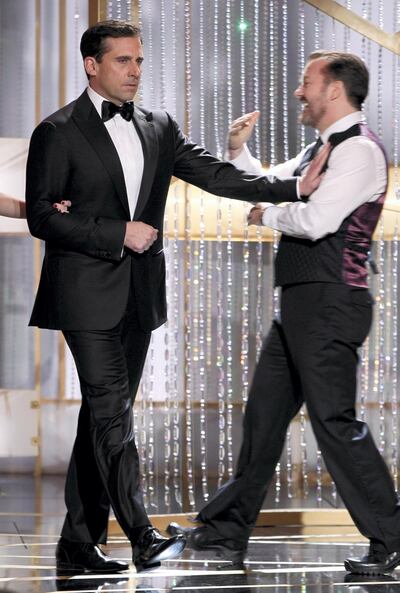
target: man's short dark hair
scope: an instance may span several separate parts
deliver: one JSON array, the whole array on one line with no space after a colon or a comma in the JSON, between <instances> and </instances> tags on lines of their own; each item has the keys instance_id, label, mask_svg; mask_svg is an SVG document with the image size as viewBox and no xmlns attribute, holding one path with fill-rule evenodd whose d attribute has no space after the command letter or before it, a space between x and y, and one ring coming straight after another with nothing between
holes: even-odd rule
<instances>
[{"instance_id":1,"label":"man's short dark hair","mask_svg":"<svg viewBox=\"0 0 400 593\"><path fill-rule=\"evenodd\" d=\"M308 57L308 61L321 58L325 59L327 63L324 69L328 81L338 80L343 83L349 102L358 109L360 109L368 93L369 77L369 73L367 68L361 58L351 53L343 52L321 50L311 53Z\"/></svg>"},{"instance_id":2,"label":"man's short dark hair","mask_svg":"<svg viewBox=\"0 0 400 593\"><path fill-rule=\"evenodd\" d=\"M105 20L97 23L85 31L82 36L80 45L80 49L83 59L87 57L94 57L97 62L101 62L103 56L107 51L107 38L137 37L141 37L141 32L140 28L125 21L117 20Z\"/></svg>"}]
</instances>

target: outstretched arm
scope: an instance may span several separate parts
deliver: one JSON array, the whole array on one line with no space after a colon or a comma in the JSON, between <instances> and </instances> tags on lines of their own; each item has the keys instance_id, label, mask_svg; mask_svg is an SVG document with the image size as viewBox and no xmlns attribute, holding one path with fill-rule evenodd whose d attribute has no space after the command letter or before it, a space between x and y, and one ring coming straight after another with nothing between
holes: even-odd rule
<instances>
[{"instance_id":1,"label":"outstretched arm","mask_svg":"<svg viewBox=\"0 0 400 593\"><path fill-rule=\"evenodd\" d=\"M3 216L15 218L26 218L25 202L21 201L17 199L2 193L0 193L0 215Z\"/></svg>"}]
</instances>

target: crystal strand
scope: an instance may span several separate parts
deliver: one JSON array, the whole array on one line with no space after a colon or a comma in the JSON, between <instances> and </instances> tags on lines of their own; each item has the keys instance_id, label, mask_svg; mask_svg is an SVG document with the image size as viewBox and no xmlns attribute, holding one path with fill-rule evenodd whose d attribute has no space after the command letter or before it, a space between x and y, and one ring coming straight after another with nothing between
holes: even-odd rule
<instances>
[{"instance_id":1,"label":"crystal strand","mask_svg":"<svg viewBox=\"0 0 400 593\"><path fill-rule=\"evenodd\" d=\"M226 337L226 422L227 466L228 477L232 477L233 473L233 444L232 440L233 408L232 362L232 329L233 277L232 239L232 205L230 199L227 208L227 236L226 247L227 251L226 266L226 317L225 325Z\"/></svg>"},{"instance_id":2,"label":"crystal strand","mask_svg":"<svg viewBox=\"0 0 400 593\"><path fill-rule=\"evenodd\" d=\"M232 231L232 203L228 200L227 211L227 240L226 244L227 252L226 269L227 273L226 284L226 390L226 427L227 471L230 478L233 474L233 391L232 368L233 355L232 354L232 328L233 306L233 254ZM233 118L232 87L232 62L231 39L231 1L226 2L225 28L227 33L226 42L226 54L227 58L226 63L227 91L227 117L229 124Z\"/></svg>"},{"instance_id":3,"label":"crystal strand","mask_svg":"<svg viewBox=\"0 0 400 593\"><path fill-rule=\"evenodd\" d=\"M261 114L269 113L269 68L268 45L268 35L262 35L260 41L260 54L261 67L260 80L261 85L260 104ZM261 3L261 30L264 31L269 29L269 3L265 1ZM261 160L268 162L269 160L269 141L267 133L262 133L261 138Z\"/></svg>"},{"instance_id":4,"label":"crystal strand","mask_svg":"<svg viewBox=\"0 0 400 593\"><path fill-rule=\"evenodd\" d=\"M287 0L283 0L282 3L282 103L283 103L282 107L283 111L282 115L283 121L283 157L286 162L289 158L289 110L288 106L289 102L288 97L288 87L289 89L288 80L288 9Z\"/></svg>"},{"instance_id":5,"label":"crystal strand","mask_svg":"<svg viewBox=\"0 0 400 593\"><path fill-rule=\"evenodd\" d=\"M241 363L242 395L242 414L244 411L248 396L249 382L249 286L249 268L250 260L249 237L249 229L247 221L247 208L243 207L243 221L244 233L243 237L242 276L242 291L241 289L242 301L241 330Z\"/></svg>"},{"instance_id":6,"label":"crystal strand","mask_svg":"<svg viewBox=\"0 0 400 593\"><path fill-rule=\"evenodd\" d=\"M186 366L185 412L186 426L186 462L189 504L191 509L195 509L194 481L193 462L193 405L192 397L193 383L193 373L191 322L193 315L191 295L190 289L192 285L191 270L192 253L191 252L191 214L190 199L186 199L185 232L186 260L186 317L185 321L186 335L186 350L185 354ZM192 41L191 34L191 0L185 0L184 5L185 49L185 79L186 83L185 94L186 133L190 138L192 129L191 108L192 85L191 56ZM185 190L190 193L190 187Z\"/></svg>"},{"instance_id":7,"label":"crystal strand","mask_svg":"<svg viewBox=\"0 0 400 593\"><path fill-rule=\"evenodd\" d=\"M74 56L74 75L73 79L74 81L73 88L74 96L78 96L80 87L80 67L81 69L80 60L79 50L80 32L80 16L81 18L79 0L75 0L74 7L74 30L73 34L74 50L73 48Z\"/></svg>"},{"instance_id":8,"label":"crystal strand","mask_svg":"<svg viewBox=\"0 0 400 593\"><path fill-rule=\"evenodd\" d=\"M383 221L380 226L379 251L379 318L378 347L378 367L377 372L379 407L379 450L383 456L385 452L386 431L385 428L385 396L384 373L384 343L385 321L385 271L384 267L385 263L384 252L385 246Z\"/></svg>"},{"instance_id":9,"label":"crystal strand","mask_svg":"<svg viewBox=\"0 0 400 593\"><path fill-rule=\"evenodd\" d=\"M390 383L391 387L392 432L391 455L391 471L396 491L398 490L398 465L399 461L398 442L398 373L398 300L399 296L398 291L398 250L399 244L397 223L394 231L392 257L391 261L392 293L392 313L391 322L392 358L391 379Z\"/></svg>"},{"instance_id":10,"label":"crystal strand","mask_svg":"<svg viewBox=\"0 0 400 593\"><path fill-rule=\"evenodd\" d=\"M155 431L154 408L154 360L155 356L154 347L154 337L152 336L149 352L149 389L147 395L147 411L148 415L147 434L147 466L149 505L157 510L158 503L155 497Z\"/></svg>"},{"instance_id":11,"label":"crystal strand","mask_svg":"<svg viewBox=\"0 0 400 593\"><path fill-rule=\"evenodd\" d=\"M132 0L126 0L126 18L127 22L132 23Z\"/></svg>"},{"instance_id":12,"label":"crystal strand","mask_svg":"<svg viewBox=\"0 0 400 593\"><path fill-rule=\"evenodd\" d=\"M109 0L107 3L107 19L113 19L113 0Z\"/></svg>"},{"instance_id":13,"label":"crystal strand","mask_svg":"<svg viewBox=\"0 0 400 593\"><path fill-rule=\"evenodd\" d=\"M121 20L122 18L122 7L121 0L116 0L116 18L117 20Z\"/></svg>"},{"instance_id":14,"label":"crystal strand","mask_svg":"<svg viewBox=\"0 0 400 593\"><path fill-rule=\"evenodd\" d=\"M344 38L344 44L345 50L346 52L350 52L351 48L351 32L350 28L347 26L345 27ZM346 0L346 8L349 10L353 9L352 8L352 1L350 0Z\"/></svg>"},{"instance_id":15,"label":"crystal strand","mask_svg":"<svg viewBox=\"0 0 400 593\"><path fill-rule=\"evenodd\" d=\"M172 407L173 409L172 422L173 447L172 452L172 468L174 497L180 508L182 508L182 489L180 476L181 474L180 464L181 456L180 412L180 405L178 383L178 377L179 361L178 346L180 339L179 319L180 301L180 268L179 264L180 260L179 255L179 197L178 188L175 186L174 195L174 221L173 225L174 229L173 246L173 299L172 314L173 324L171 324L171 336L173 345L170 384L172 387Z\"/></svg>"},{"instance_id":16,"label":"crystal strand","mask_svg":"<svg viewBox=\"0 0 400 593\"><path fill-rule=\"evenodd\" d=\"M288 497L291 498L291 484L292 480L291 463L291 451L292 447L291 434L291 428L289 427L287 431L286 449L287 453L287 465ZM279 292L275 289L273 284L271 285L272 295L271 301L272 305L272 319L279 319L279 311L280 307L279 296ZM275 473L276 474L275 485L275 503L279 503L281 494L281 472L282 466L281 461L277 465ZM272 248L273 256L273 260L274 262L277 255L279 243L279 233L274 230Z\"/></svg>"},{"instance_id":17,"label":"crystal strand","mask_svg":"<svg viewBox=\"0 0 400 593\"><path fill-rule=\"evenodd\" d=\"M331 20L332 33L331 34L331 46L333 51L337 50L336 49L336 19L332 17Z\"/></svg>"},{"instance_id":18,"label":"crystal strand","mask_svg":"<svg viewBox=\"0 0 400 593\"><path fill-rule=\"evenodd\" d=\"M390 397L390 389L387 387L391 384L392 376L391 378L393 363L393 353L391 341L393 333L392 321L393 317L392 286L393 278L390 273L392 258L392 250L394 242L394 235L392 240L384 241L385 250L384 253L385 277L385 303L383 325L384 334L383 337L383 344L384 350L382 355L383 361L381 373L381 388L383 391L385 400ZM392 435L387 432L387 453L391 457L391 444ZM385 432L386 430L386 422L388 422L388 417L390 413L389 406L391 402L385 403ZM393 425L393 416L390 421Z\"/></svg>"},{"instance_id":19,"label":"crystal strand","mask_svg":"<svg viewBox=\"0 0 400 593\"><path fill-rule=\"evenodd\" d=\"M147 508L149 503L148 492L147 449L147 434L146 411L146 395L148 391L148 363L147 360L142 377L140 388L141 399L140 400L140 410L138 418L139 430L139 456L141 467L141 483L144 503Z\"/></svg>"},{"instance_id":20,"label":"crystal strand","mask_svg":"<svg viewBox=\"0 0 400 593\"><path fill-rule=\"evenodd\" d=\"M383 119L383 48L379 44L378 49L378 75L377 104L378 126L378 134L379 138L382 138L383 132L383 127L382 123ZM383 29L384 22L383 19L383 0L379 0L379 12L378 23L380 28Z\"/></svg>"},{"instance_id":21,"label":"crystal strand","mask_svg":"<svg viewBox=\"0 0 400 593\"><path fill-rule=\"evenodd\" d=\"M400 95L400 56L393 54L393 93L392 97L393 111L393 157L394 179L394 191L396 199L400 198L399 162L399 139L400 135L399 131L400 121L400 102L397 100ZM393 20L394 24L394 31L398 31L400 28L400 2L394 2L394 16Z\"/></svg>"},{"instance_id":22,"label":"crystal strand","mask_svg":"<svg viewBox=\"0 0 400 593\"><path fill-rule=\"evenodd\" d=\"M222 251L221 198L218 198L217 221L217 238L216 247L217 251L216 258L217 286L217 354L216 358L217 362L218 378L218 424L219 434L218 457L218 487L220 487L225 475L225 460L226 456L225 445L225 401L224 346L223 334L224 328L223 293L223 264Z\"/></svg>"},{"instance_id":23,"label":"crystal strand","mask_svg":"<svg viewBox=\"0 0 400 593\"><path fill-rule=\"evenodd\" d=\"M186 133L189 138L191 137L192 129L192 87L191 83L192 79L191 64L191 49L192 45L191 32L191 0L184 0L184 12L185 34L185 81L186 79L185 97L186 109L185 107L186 123Z\"/></svg>"},{"instance_id":24,"label":"crystal strand","mask_svg":"<svg viewBox=\"0 0 400 593\"><path fill-rule=\"evenodd\" d=\"M362 348L361 355L361 383L360 406L360 419L365 422L366 419L366 413L367 401L369 390L369 353L370 341L369 336L364 343Z\"/></svg>"},{"instance_id":25,"label":"crystal strand","mask_svg":"<svg viewBox=\"0 0 400 593\"><path fill-rule=\"evenodd\" d=\"M305 62L305 22L304 5L304 1L300 0L299 5L299 40L298 63L298 75L300 80L302 76L304 70ZM305 129L303 125L299 123L298 126L298 148L297 153L305 147ZM297 110L298 118L300 115L301 107L299 103L297 106Z\"/></svg>"},{"instance_id":26,"label":"crystal strand","mask_svg":"<svg viewBox=\"0 0 400 593\"><path fill-rule=\"evenodd\" d=\"M321 507L323 499L322 498L322 467L323 469L321 452L317 447L316 470L316 489L317 507Z\"/></svg>"},{"instance_id":27,"label":"crystal strand","mask_svg":"<svg viewBox=\"0 0 400 593\"><path fill-rule=\"evenodd\" d=\"M253 0L254 12L254 29L253 44L254 50L253 54L254 76L254 110L259 110L260 108L259 86L260 82L259 80L260 66L260 52L259 33L260 29L259 14L259 0ZM256 125L254 132L254 138L255 154L258 159L261 159L261 149L260 126Z\"/></svg>"},{"instance_id":28,"label":"crystal strand","mask_svg":"<svg viewBox=\"0 0 400 593\"><path fill-rule=\"evenodd\" d=\"M219 4L219 0L214 0L213 38L213 127L215 147L216 154L220 159L222 156L222 147L220 141L219 116L219 86L220 82L219 63L219 9L218 11Z\"/></svg>"},{"instance_id":29,"label":"crystal strand","mask_svg":"<svg viewBox=\"0 0 400 593\"><path fill-rule=\"evenodd\" d=\"M171 347L170 340L170 332L169 325L175 321L173 319L167 321L164 336L164 366L165 386L164 419L163 425L164 429L164 503L167 509L170 509L171 501L170 485L171 445L171 409L170 386L169 380L170 376L170 360L169 352ZM161 38L160 42L161 64L161 81L160 85L161 95L161 105L162 109L166 109L166 60L165 51L166 27L165 0L161 0L160 13L161 11L160 30ZM168 294L170 290L170 269L171 263L169 249L169 242L168 238L170 233L168 215L168 209L166 209L164 219L164 250L166 258L166 283ZM130 6L130 0L126 3Z\"/></svg>"},{"instance_id":30,"label":"crystal strand","mask_svg":"<svg viewBox=\"0 0 400 593\"><path fill-rule=\"evenodd\" d=\"M305 410L303 405L300 411L300 435L301 457L301 469L303 489L303 494L305 499L307 499L309 494L308 475L308 463L307 454L306 431L306 423Z\"/></svg>"},{"instance_id":31,"label":"crystal strand","mask_svg":"<svg viewBox=\"0 0 400 593\"><path fill-rule=\"evenodd\" d=\"M206 318L207 312L205 276L206 262L206 254L205 231L206 227L205 218L205 213L204 192L200 193L200 231L199 254L199 371L200 379L199 383L200 405L200 447L201 469L201 479L203 500L207 501L209 497L208 488L207 447L207 401L206 397L207 391L206 355L207 343L206 329L207 327ZM203 147L205 143L205 104L204 100L205 94L204 40L204 0L200 0L200 16L199 31L200 53L199 57L200 61L200 143Z\"/></svg>"},{"instance_id":32,"label":"crystal strand","mask_svg":"<svg viewBox=\"0 0 400 593\"><path fill-rule=\"evenodd\" d=\"M256 287L256 316L255 314L256 322L256 359L258 360L261 351L263 336L263 315L262 315L264 299L263 290L263 260L262 256L263 254L262 227L257 225L256 232L257 239L256 254L256 278L257 282Z\"/></svg>"},{"instance_id":33,"label":"crystal strand","mask_svg":"<svg viewBox=\"0 0 400 593\"><path fill-rule=\"evenodd\" d=\"M203 498L206 502L209 496L208 491L207 449L207 400L206 396L207 392L207 379L205 363L205 319L206 315L205 296L205 220L204 201L202 195L200 209L200 234L199 257L199 384L200 406L200 451L202 479L201 477Z\"/></svg>"},{"instance_id":34,"label":"crystal strand","mask_svg":"<svg viewBox=\"0 0 400 593\"><path fill-rule=\"evenodd\" d=\"M154 74L154 56L153 33L153 24L152 1L147 4L147 13L148 22L147 27L146 50L146 72L148 76L148 86L150 105L151 109L155 107L155 97Z\"/></svg>"},{"instance_id":35,"label":"crystal strand","mask_svg":"<svg viewBox=\"0 0 400 593\"><path fill-rule=\"evenodd\" d=\"M177 114L177 92L176 94L177 80L176 78L177 74L177 36L176 32L177 14L177 3L180 0L172 0L171 9L171 35L172 39L171 62L171 87L169 90L171 97L171 105L170 110L173 117L176 118Z\"/></svg>"},{"instance_id":36,"label":"crystal strand","mask_svg":"<svg viewBox=\"0 0 400 593\"><path fill-rule=\"evenodd\" d=\"M160 0L160 68L160 105L161 109L166 110L167 108L167 73L166 50L166 11L165 0Z\"/></svg>"},{"instance_id":37,"label":"crystal strand","mask_svg":"<svg viewBox=\"0 0 400 593\"><path fill-rule=\"evenodd\" d=\"M170 351L173 347L170 340L171 334L171 326L174 322L174 319L168 319L165 327L164 340L164 361L165 393L163 430L164 458L164 504L166 508L166 512L170 512L171 504L170 481L171 475L170 471L171 465L171 386L170 382L171 372L171 360ZM168 209L166 209L164 219L164 248L166 268L166 276L167 300L170 308L172 304L172 284L171 269L172 267L170 234L171 236L170 221L168 214Z\"/></svg>"},{"instance_id":38,"label":"crystal strand","mask_svg":"<svg viewBox=\"0 0 400 593\"><path fill-rule=\"evenodd\" d=\"M275 0L269 0L270 16L269 43L269 54L270 58L269 65L270 68L269 81L270 86L269 91L270 106L269 117L269 130L268 130L270 141L270 165L273 166L276 164L276 111L277 95L276 82L275 59Z\"/></svg>"},{"instance_id":39,"label":"crystal strand","mask_svg":"<svg viewBox=\"0 0 400 593\"><path fill-rule=\"evenodd\" d=\"M245 21L244 4L244 0L240 0L240 66L240 100L241 112L243 115L246 111L246 62L245 39Z\"/></svg>"},{"instance_id":40,"label":"crystal strand","mask_svg":"<svg viewBox=\"0 0 400 593\"><path fill-rule=\"evenodd\" d=\"M193 387L193 383L192 320L193 315L192 302L192 296L190 288L192 285L192 267L191 262L192 258L190 222L190 215L191 211L190 204L190 200L186 201L186 211L185 230L186 238L185 245L187 262L186 271L186 308L185 331L185 373L186 377L185 398L186 443L186 463L189 504L191 509L195 508L194 485L193 458L193 403L192 399ZM188 187L187 191L190 191Z\"/></svg>"},{"instance_id":41,"label":"crystal strand","mask_svg":"<svg viewBox=\"0 0 400 593\"><path fill-rule=\"evenodd\" d=\"M317 9L315 9L314 30L314 49L316 50L320 48L321 47L320 38L320 11Z\"/></svg>"}]
</instances>

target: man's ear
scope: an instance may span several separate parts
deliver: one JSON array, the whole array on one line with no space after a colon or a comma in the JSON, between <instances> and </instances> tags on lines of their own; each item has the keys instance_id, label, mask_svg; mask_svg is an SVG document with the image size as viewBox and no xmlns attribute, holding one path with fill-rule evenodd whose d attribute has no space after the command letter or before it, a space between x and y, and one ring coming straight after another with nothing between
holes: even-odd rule
<instances>
[{"instance_id":1,"label":"man's ear","mask_svg":"<svg viewBox=\"0 0 400 593\"><path fill-rule=\"evenodd\" d=\"M331 82L330 87L330 99L332 100L336 100L343 96L344 95L346 95L346 93L343 82L338 80L336 80Z\"/></svg>"},{"instance_id":2,"label":"man's ear","mask_svg":"<svg viewBox=\"0 0 400 593\"><path fill-rule=\"evenodd\" d=\"M95 76L96 74L96 59L93 57L86 57L84 60L84 65L87 75L91 76Z\"/></svg>"}]
</instances>

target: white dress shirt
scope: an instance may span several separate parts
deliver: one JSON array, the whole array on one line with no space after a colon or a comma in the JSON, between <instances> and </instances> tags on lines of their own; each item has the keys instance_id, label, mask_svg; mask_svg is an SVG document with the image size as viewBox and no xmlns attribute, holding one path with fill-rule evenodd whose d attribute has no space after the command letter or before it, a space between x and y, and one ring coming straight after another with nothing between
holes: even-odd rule
<instances>
[{"instance_id":1,"label":"white dress shirt","mask_svg":"<svg viewBox=\"0 0 400 593\"><path fill-rule=\"evenodd\" d=\"M121 164L125 181L131 219L133 218L138 198L143 175L144 161L142 146L133 122L124 120L118 112L114 117L104 123L106 128L117 151ZM102 102L106 99L100 95L89 86L87 90L89 97L93 103L100 117L102 113Z\"/></svg>"},{"instance_id":2,"label":"white dress shirt","mask_svg":"<svg viewBox=\"0 0 400 593\"><path fill-rule=\"evenodd\" d=\"M316 240L337 231L344 219L363 203L375 201L385 190L387 182L387 171L385 158L383 152L375 142L364 136L355 136L345 140L335 147L329 159L329 166L318 188L311 195L307 202L294 202L281 207L268 204L263 214L263 224L291 236ZM362 121L362 112L358 111L338 120L320 135L325 144L331 134L344 131ZM258 174L262 171L261 163L251 155L246 145L241 154L231 162L239 168ZM301 153L291 160L271 168L268 173L282 179L292 176L300 162L307 147Z\"/></svg>"}]
</instances>

